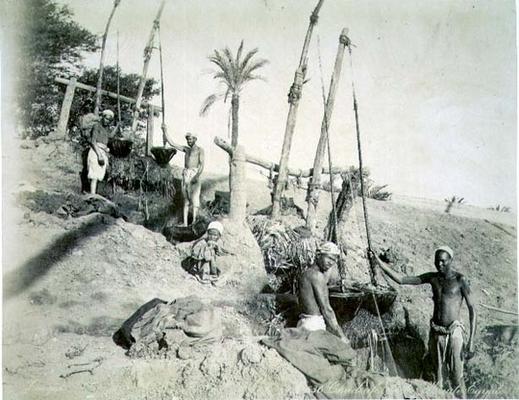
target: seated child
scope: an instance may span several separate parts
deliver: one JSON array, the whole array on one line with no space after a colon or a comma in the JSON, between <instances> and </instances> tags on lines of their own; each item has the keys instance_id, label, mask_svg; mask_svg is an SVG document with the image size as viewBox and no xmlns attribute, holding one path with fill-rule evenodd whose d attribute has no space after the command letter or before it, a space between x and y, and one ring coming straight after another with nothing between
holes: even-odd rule
<instances>
[{"instance_id":1,"label":"seated child","mask_svg":"<svg viewBox=\"0 0 519 400\"><path fill-rule=\"evenodd\" d=\"M222 244L221 237L223 233L223 226L219 221L214 221L209 224L206 235L194 244L191 250L191 257L195 262L194 269L203 283L206 283L217 279L220 273L220 271L215 264L216 256L219 256L228 253L227 251L222 248Z\"/></svg>"}]
</instances>

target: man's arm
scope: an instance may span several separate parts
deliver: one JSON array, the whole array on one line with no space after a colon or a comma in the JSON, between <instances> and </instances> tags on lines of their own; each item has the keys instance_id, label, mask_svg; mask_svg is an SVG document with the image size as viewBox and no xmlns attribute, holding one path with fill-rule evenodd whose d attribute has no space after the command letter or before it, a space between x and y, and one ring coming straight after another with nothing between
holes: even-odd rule
<instances>
[{"instance_id":1,"label":"man's arm","mask_svg":"<svg viewBox=\"0 0 519 400\"><path fill-rule=\"evenodd\" d=\"M172 138L169 134L167 128L167 127L164 123L161 127L165 137L168 143L175 149L179 151L185 152L187 148L187 146L180 145L175 143Z\"/></svg>"},{"instance_id":2,"label":"man's arm","mask_svg":"<svg viewBox=\"0 0 519 400\"><path fill-rule=\"evenodd\" d=\"M370 252L369 256L373 258L378 266L383 270L385 274L389 276L392 280L401 285L418 285L428 283L432 273L427 273L416 276L403 276L395 271L389 267L389 265L382 261L374 252Z\"/></svg>"},{"instance_id":3,"label":"man's arm","mask_svg":"<svg viewBox=\"0 0 519 400\"><path fill-rule=\"evenodd\" d=\"M97 145L97 132L99 128L99 123L96 123L93 127L91 131L90 144L91 147L95 153L98 159L98 163L101 165L104 165L104 160L102 156L98 146Z\"/></svg>"},{"instance_id":4,"label":"man's arm","mask_svg":"<svg viewBox=\"0 0 519 400\"><path fill-rule=\"evenodd\" d=\"M314 294L320 310L328 327L332 333L340 338L345 341L347 340L344 334L337 321L336 316L333 309L330 304L329 299L329 294L327 285L324 279L320 279L316 277L312 277L312 286Z\"/></svg>"},{"instance_id":5,"label":"man's arm","mask_svg":"<svg viewBox=\"0 0 519 400\"><path fill-rule=\"evenodd\" d=\"M473 352L473 341L475 334L477 317L475 308L471 298L471 292L469 282L463 275L460 280L461 282L461 293L465 300L469 313L470 330L470 334L468 344L468 352L471 353Z\"/></svg>"},{"instance_id":6,"label":"man's arm","mask_svg":"<svg viewBox=\"0 0 519 400\"><path fill-rule=\"evenodd\" d=\"M199 148L199 161L198 170L196 174L193 179L194 181L198 180L202 173L204 169L205 158L204 151L200 146Z\"/></svg>"}]
</instances>

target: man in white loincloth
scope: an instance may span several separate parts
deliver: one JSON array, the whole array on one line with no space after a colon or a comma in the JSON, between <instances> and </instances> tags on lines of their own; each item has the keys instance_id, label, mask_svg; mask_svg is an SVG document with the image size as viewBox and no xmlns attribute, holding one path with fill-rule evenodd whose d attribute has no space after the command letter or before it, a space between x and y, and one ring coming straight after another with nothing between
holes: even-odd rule
<instances>
[{"instance_id":1,"label":"man in white loincloth","mask_svg":"<svg viewBox=\"0 0 519 400\"><path fill-rule=\"evenodd\" d=\"M204 150L196 144L197 139L197 135L189 132L185 135L187 146L177 145L168 134L166 125L162 125L162 129L169 144L174 148L185 153L185 166L182 175L183 212L183 226L188 226L188 216L190 205L192 208L192 223L196 221L200 204L201 181L200 177L204 168Z\"/></svg>"},{"instance_id":2,"label":"man in white loincloth","mask_svg":"<svg viewBox=\"0 0 519 400\"><path fill-rule=\"evenodd\" d=\"M348 341L338 323L333 309L330 304L329 299L328 284L332 274L333 267L337 265L340 255L340 250L333 242L328 242L321 245L317 252L315 263L303 273L299 282L299 304L302 312L297 327L305 329L309 331L326 330L340 338L344 343Z\"/></svg>"},{"instance_id":3,"label":"man in white loincloth","mask_svg":"<svg viewBox=\"0 0 519 400\"><path fill-rule=\"evenodd\" d=\"M114 114L111 110L107 109L101 113L101 121L93 126L90 139L90 149L87 158L87 166L88 174L87 176L90 182L90 194L96 194L97 186L98 181L102 181L105 176L108 163L108 153L109 127L114 118Z\"/></svg>"}]
</instances>

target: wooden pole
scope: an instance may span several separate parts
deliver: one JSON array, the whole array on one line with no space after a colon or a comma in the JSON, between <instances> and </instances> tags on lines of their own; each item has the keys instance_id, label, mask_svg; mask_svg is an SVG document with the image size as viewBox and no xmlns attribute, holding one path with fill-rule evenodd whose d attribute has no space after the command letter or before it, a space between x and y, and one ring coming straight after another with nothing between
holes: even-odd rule
<instances>
[{"instance_id":1,"label":"wooden pole","mask_svg":"<svg viewBox=\"0 0 519 400\"><path fill-rule=\"evenodd\" d=\"M309 191L307 199L308 204L307 211L306 227L313 232L316 227L316 214L319 198L319 191L321 176L321 172L323 168L326 147L329 134L330 121L332 116L337 88L340 78L345 49L349 39L347 36L348 31L345 27L341 33L339 39L339 44L333 72L331 79L323 118L321 128L321 132L314 160L313 169L313 175L309 184Z\"/></svg>"},{"instance_id":2,"label":"wooden pole","mask_svg":"<svg viewBox=\"0 0 519 400\"><path fill-rule=\"evenodd\" d=\"M500 308L489 306L485 304L481 303L479 303L480 306L488 309L492 311L494 311L506 314L518 316L519 314L519 313L512 311L507 310Z\"/></svg>"},{"instance_id":3,"label":"wooden pole","mask_svg":"<svg viewBox=\"0 0 519 400\"><path fill-rule=\"evenodd\" d=\"M102 40L100 63L99 72L98 70L97 91L96 100L94 112L96 116L100 113L99 112L101 101L101 97L102 95L101 90L103 77L104 65L104 57L107 37L109 30L110 25L116 9L118 6L121 0L114 0L114 4L106 25L105 31Z\"/></svg>"},{"instance_id":4,"label":"wooden pole","mask_svg":"<svg viewBox=\"0 0 519 400\"><path fill-rule=\"evenodd\" d=\"M59 119L57 129L57 136L65 138L66 137L68 121L69 119L70 111L77 84L76 78L72 78L68 83L62 105Z\"/></svg>"},{"instance_id":5,"label":"wooden pole","mask_svg":"<svg viewBox=\"0 0 519 400\"><path fill-rule=\"evenodd\" d=\"M259 166L266 169L270 171L277 172L279 171L279 165L270 161L266 161L256 157L249 154L245 154L245 161L252 164ZM287 174L296 177L307 178L313 175L313 169L293 169L287 168ZM232 155L232 145L223 139L215 136L214 143L229 154ZM347 170L343 168L334 167L332 170L332 174L339 174ZM329 173L328 169L323 167L320 173Z\"/></svg>"},{"instance_id":6,"label":"wooden pole","mask_svg":"<svg viewBox=\"0 0 519 400\"><path fill-rule=\"evenodd\" d=\"M118 122L120 131L122 131L122 118L121 113L120 92L120 76L119 55L119 31L117 31L117 47L116 51L117 59L117 66L116 64L117 72L117 104Z\"/></svg>"},{"instance_id":7,"label":"wooden pole","mask_svg":"<svg viewBox=\"0 0 519 400\"><path fill-rule=\"evenodd\" d=\"M165 102L164 79L163 62L162 49L162 44L160 30L160 24L158 24L157 29L159 40L159 52L160 68L161 90L161 95L162 117L162 126L166 125L165 124ZM163 147L165 147L167 143L167 140L165 135L163 132L162 137Z\"/></svg>"},{"instance_id":8,"label":"wooden pole","mask_svg":"<svg viewBox=\"0 0 519 400\"><path fill-rule=\"evenodd\" d=\"M324 0L320 0L311 15L308 29L306 35L298 68L295 73L294 80L288 95L289 109L285 130L284 140L279 165L279 175L274 190L272 214L272 218L277 219L280 213L280 203L282 195L288 176L288 164L292 140L294 132L298 106L302 93L302 86L306 72L307 64L307 59L308 49L314 26L318 23L318 14Z\"/></svg>"},{"instance_id":9,"label":"wooden pole","mask_svg":"<svg viewBox=\"0 0 519 400\"><path fill-rule=\"evenodd\" d=\"M143 69L137 94L135 101L135 109L132 124L132 131L136 131L138 122L140 105L141 105L142 97L146 81L147 73L152 52L153 42L157 28L158 28L161 15L165 4L165 0L162 0L156 17L153 24L147 44L144 51L144 62Z\"/></svg>"},{"instance_id":10,"label":"wooden pole","mask_svg":"<svg viewBox=\"0 0 519 400\"><path fill-rule=\"evenodd\" d=\"M74 80L74 84L75 88L85 90L91 92L96 92L96 88L92 86L86 85L82 83L78 82L74 78L70 80L64 78L56 77L55 82L63 84L68 85ZM120 95L120 100L128 103L135 104L135 99L126 96ZM117 93L110 92L105 90L101 90L102 94L112 98L117 99L118 97ZM162 112L162 107L153 105L156 112ZM146 101L142 101L141 107L147 107L149 103Z\"/></svg>"},{"instance_id":11,"label":"wooden pole","mask_svg":"<svg viewBox=\"0 0 519 400\"><path fill-rule=\"evenodd\" d=\"M154 127L154 106L151 104L149 104L148 107L147 125L146 144L146 154L147 156L151 156L151 148L153 147Z\"/></svg>"},{"instance_id":12,"label":"wooden pole","mask_svg":"<svg viewBox=\"0 0 519 400\"><path fill-rule=\"evenodd\" d=\"M245 164L246 162L244 150L241 145L236 145L233 150L230 168L230 207L229 218L233 221L241 223L245 221L246 215L246 206L247 202L246 191L246 171Z\"/></svg>"}]
</instances>

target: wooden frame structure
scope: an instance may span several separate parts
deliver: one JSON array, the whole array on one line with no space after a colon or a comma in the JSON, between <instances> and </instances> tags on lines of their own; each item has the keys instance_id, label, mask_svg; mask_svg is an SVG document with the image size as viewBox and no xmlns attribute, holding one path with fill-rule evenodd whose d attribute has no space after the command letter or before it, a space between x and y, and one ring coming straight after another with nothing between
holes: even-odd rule
<instances>
[{"instance_id":1,"label":"wooden frame structure","mask_svg":"<svg viewBox=\"0 0 519 400\"><path fill-rule=\"evenodd\" d=\"M231 158L230 185L230 217L236 221L241 222L245 220L246 212L246 188L245 190L246 178L245 165L248 163L258 166L270 171L279 173L279 164L261 159L245 153L244 149L240 145L234 148L230 143L219 137L215 137L213 143L229 154ZM302 178L310 178L313 174L313 168L307 169L293 169L287 168L287 175ZM334 174L340 174L348 170L345 168L335 167L330 171ZM323 167L321 173L324 174L329 174L330 170ZM325 190L321 183L319 189Z\"/></svg>"},{"instance_id":2,"label":"wooden frame structure","mask_svg":"<svg viewBox=\"0 0 519 400\"><path fill-rule=\"evenodd\" d=\"M57 136L65 139L67 130L68 122L70 115L70 111L76 89L86 90L93 93L97 93L97 88L78 82L76 78L67 79L58 77L55 82L66 85L66 90L62 105L59 119L57 127ZM154 128L153 117L163 112L162 107L154 105L143 100L139 109L146 108L148 112L147 124L146 147L146 154L151 155L150 150L152 146L154 134ZM136 104L136 100L127 96L120 95L119 100L132 104ZM101 90L102 94L112 98L117 99L118 97L116 93L110 92L105 90Z\"/></svg>"}]
</instances>

